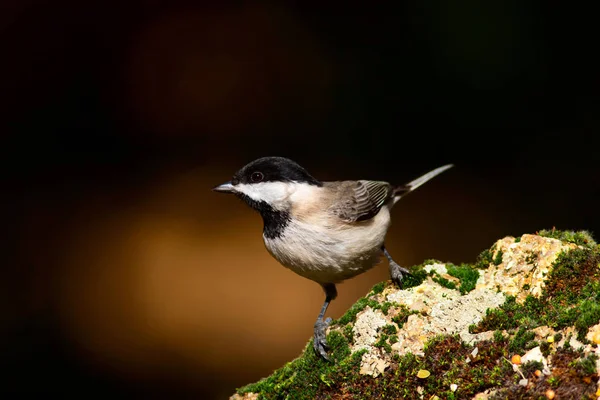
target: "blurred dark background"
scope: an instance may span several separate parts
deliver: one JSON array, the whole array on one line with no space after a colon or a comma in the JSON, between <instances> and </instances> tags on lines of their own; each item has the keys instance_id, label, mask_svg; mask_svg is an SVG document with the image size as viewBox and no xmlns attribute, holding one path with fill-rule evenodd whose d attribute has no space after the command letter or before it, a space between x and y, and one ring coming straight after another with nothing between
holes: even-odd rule
<instances>
[{"instance_id":1,"label":"blurred dark background","mask_svg":"<svg viewBox=\"0 0 600 400\"><path fill-rule=\"evenodd\" d=\"M284 155L297 161L320 179L370 178L404 183L448 161L457 165L402 201L395 211L386 246L399 262L409 267L431 257L456 263L472 261L498 238L549 228L586 229L598 234L600 90L596 14L573 3L512 1L496 3L393 2L394 6L351 3L323 6L316 2L250 2L225 5L183 0L86 1L6 0L0 13L0 154L3 165L2 234L6 258L2 264L0 294L2 392L158 398L226 398L237 387L256 380L297 356L312 333L312 325L323 299L320 287L279 266L262 247L260 218L236 199L210 192L249 160L266 155ZM383 265L338 287L340 294L327 313L335 318L375 283L388 277Z\"/></svg>"}]
</instances>

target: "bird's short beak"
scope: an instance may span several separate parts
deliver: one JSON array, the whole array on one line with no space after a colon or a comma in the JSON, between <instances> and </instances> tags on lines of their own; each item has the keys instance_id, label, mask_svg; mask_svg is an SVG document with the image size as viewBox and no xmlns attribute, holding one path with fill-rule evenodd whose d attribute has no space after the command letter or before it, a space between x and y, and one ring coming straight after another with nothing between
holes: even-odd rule
<instances>
[{"instance_id":1,"label":"bird's short beak","mask_svg":"<svg viewBox=\"0 0 600 400\"><path fill-rule=\"evenodd\" d=\"M213 188L212 190L217 192L228 193L234 193L236 192L235 188L232 184L231 182L226 182L226 183L219 185Z\"/></svg>"}]
</instances>

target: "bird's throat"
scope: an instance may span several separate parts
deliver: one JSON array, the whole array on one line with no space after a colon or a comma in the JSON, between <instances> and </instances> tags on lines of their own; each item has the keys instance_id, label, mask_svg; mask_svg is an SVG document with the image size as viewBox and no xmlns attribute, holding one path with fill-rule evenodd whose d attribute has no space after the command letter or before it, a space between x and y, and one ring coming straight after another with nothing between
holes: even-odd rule
<instances>
[{"instance_id":1,"label":"bird's throat","mask_svg":"<svg viewBox=\"0 0 600 400\"><path fill-rule=\"evenodd\" d=\"M274 239L280 237L290 221L290 216L289 212L276 210L266 202L262 201L257 201L242 193L238 193L238 197L242 199L248 205L259 213L263 219L264 225L263 232L263 236L268 239Z\"/></svg>"}]
</instances>

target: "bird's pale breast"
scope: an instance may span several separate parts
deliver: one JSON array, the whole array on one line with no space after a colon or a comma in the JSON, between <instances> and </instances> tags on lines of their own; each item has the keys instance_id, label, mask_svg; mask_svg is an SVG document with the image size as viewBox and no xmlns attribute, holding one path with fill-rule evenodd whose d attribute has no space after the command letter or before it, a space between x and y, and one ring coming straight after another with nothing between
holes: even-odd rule
<instances>
[{"instance_id":1,"label":"bird's pale breast","mask_svg":"<svg viewBox=\"0 0 600 400\"><path fill-rule=\"evenodd\" d=\"M381 260L381 247L390 224L390 215L388 207L383 207L375 217L369 220L350 224L329 223L325 220L314 221L291 220L282 236L274 239L264 238L265 245L270 254L283 265L300 275L319 283L338 283L344 280L351 278L372 268ZM318 215L314 218L329 218Z\"/></svg>"}]
</instances>

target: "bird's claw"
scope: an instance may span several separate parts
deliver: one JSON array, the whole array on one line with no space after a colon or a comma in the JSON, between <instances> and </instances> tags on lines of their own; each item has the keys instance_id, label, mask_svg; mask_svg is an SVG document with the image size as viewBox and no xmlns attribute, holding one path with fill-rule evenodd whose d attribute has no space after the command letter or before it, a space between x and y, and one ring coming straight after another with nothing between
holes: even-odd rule
<instances>
[{"instance_id":1,"label":"bird's claw","mask_svg":"<svg viewBox=\"0 0 600 400\"><path fill-rule=\"evenodd\" d=\"M395 262L394 261L390 261L389 265L390 275L392 282L398 286L400 288L402 288L402 282L404 275L412 275L409 270L403 267L402 267Z\"/></svg>"},{"instance_id":2,"label":"bird's claw","mask_svg":"<svg viewBox=\"0 0 600 400\"><path fill-rule=\"evenodd\" d=\"M313 346L317 354L327 361L331 361L327 354L327 352L329 349L326 338L326 330L332 320L330 317L325 320L319 320L315 323L314 328L314 335Z\"/></svg>"}]
</instances>

